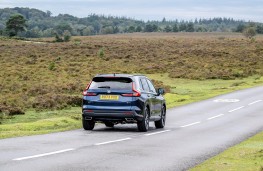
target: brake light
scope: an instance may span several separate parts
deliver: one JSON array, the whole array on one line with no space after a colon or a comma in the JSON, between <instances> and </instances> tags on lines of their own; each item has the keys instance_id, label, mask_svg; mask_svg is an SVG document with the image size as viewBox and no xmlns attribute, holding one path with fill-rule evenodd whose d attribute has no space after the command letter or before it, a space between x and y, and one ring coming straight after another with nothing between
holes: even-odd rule
<instances>
[{"instance_id":1,"label":"brake light","mask_svg":"<svg viewBox=\"0 0 263 171\"><path fill-rule=\"evenodd\" d=\"M85 110L84 112L92 113L94 111L92 110Z\"/></svg>"},{"instance_id":2,"label":"brake light","mask_svg":"<svg viewBox=\"0 0 263 171\"><path fill-rule=\"evenodd\" d=\"M133 92L133 96L137 97L141 96L141 93L139 91L135 89L135 85L136 84L132 83L132 89L134 93Z\"/></svg>"},{"instance_id":3,"label":"brake light","mask_svg":"<svg viewBox=\"0 0 263 171\"><path fill-rule=\"evenodd\" d=\"M122 94L122 96L129 97L140 97L141 95L141 93L137 90L135 89L135 85L136 84L132 83L132 89L133 93Z\"/></svg>"},{"instance_id":4,"label":"brake light","mask_svg":"<svg viewBox=\"0 0 263 171\"><path fill-rule=\"evenodd\" d=\"M83 92L83 96L96 96L98 94L91 92L87 92L87 90L84 90Z\"/></svg>"},{"instance_id":5,"label":"brake light","mask_svg":"<svg viewBox=\"0 0 263 171\"><path fill-rule=\"evenodd\" d=\"M129 93L125 94L122 94L122 96L129 97L133 97L133 93Z\"/></svg>"}]
</instances>

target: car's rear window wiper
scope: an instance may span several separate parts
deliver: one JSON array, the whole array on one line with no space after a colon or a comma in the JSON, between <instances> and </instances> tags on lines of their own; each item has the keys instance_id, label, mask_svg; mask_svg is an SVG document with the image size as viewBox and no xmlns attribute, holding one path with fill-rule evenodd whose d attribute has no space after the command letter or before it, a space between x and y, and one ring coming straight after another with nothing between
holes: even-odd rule
<instances>
[{"instance_id":1,"label":"car's rear window wiper","mask_svg":"<svg viewBox=\"0 0 263 171\"><path fill-rule=\"evenodd\" d=\"M110 86L101 86L99 87L97 88L106 88L110 89Z\"/></svg>"}]
</instances>

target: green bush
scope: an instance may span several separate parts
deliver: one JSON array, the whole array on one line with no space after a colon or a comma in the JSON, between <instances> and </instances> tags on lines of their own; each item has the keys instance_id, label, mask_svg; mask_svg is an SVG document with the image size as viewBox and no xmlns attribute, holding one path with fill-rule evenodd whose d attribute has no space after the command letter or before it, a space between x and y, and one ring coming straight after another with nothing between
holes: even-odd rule
<instances>
[{"instance_id":1,"label":"green bush","mask_svg":"<svg viewBox=\"0 0 263 171\"><path fill-rule=\"evenodd\" d=\"M64 40L64 42L69 42L71 38L71 33L67 30L65 30L63 34Z\"/></svg>"},{"instance_id":2,"label":"green bush","mask_svg":"<svg viewBox=\"0 0 263 171\"><path fill-rule=\"evenodd\" d=\"M79 96L73 96L61 94L49 93L41 96L37 96L35 99L33 105L32 103L32 107L39 111L40 110L48 109L50 110L59 109L63 109L72 106L76 106L80 107L82 103L82 98Z\"/></svg>"},{"instance_id":3,"label":"green bush","mask_svg":"<svg viewBox=\"0 0 263 171\"><path fill-rule=\"evenodd\" d=\"M105 56L104 49L102 47L100 50L99 48L98 55L101 59L102 58Z\"/></svg>"},{"instance_id":4,"label":"green bush","mask_svg":"<svg viewBox=\"0 0 263 171\"><path fill-rule=\"evenodd\" d=\"M80 45L81 43L81 39L76 38L75 40L74 38L74 45Z\"/></svg>"},{"instance_id":5,"label":"green bush","mask_svg":"<svg viewBox=\"0 0 263 171\"><path fill-rule=\"evenodd\" d=\"M4 105L6 106L0 106L0 119L2 119L6 116L21 115L25 114L25 113L22 109L18 107L10 106Z\"/></svg>"},{"instance_id":6,"label":"green bush","mask_svg":"<svg viewBox=\"0 0 263 171\"><path fill-rule=\"evenodd\" d=\"M55 42L63 42L63 40L59 35L58 33L55 33Z\"/></svg>"},{"instance_id":7,"label":"green bush","mask_svg":"<svg viewBox=\"0 0 263 171\"><path fill-rule=\"evenodd\" d=\"M243 31L243 35L248 38L251 39L255 36L256 36L257 32L256 33L256 28L254 27L249 27L247 28Z\"/></svg>"},{"instance_id":8,"label":"green bush","mask_svg":"<svg viewBox=\"0 0 263 171\"><path fill-rule=\"evenodd\" d=\"M56 67L55 64L55 62L51 62L49 65L48 69L52 71L54 71Z\"/></svg>"},{"instance_id":9,"label":"green bush","mask_svg":"<svg viewBox=\"0 0 263 171\"><path fill-rule=\"evenodd\" d=\"M55 42L69 42L71 38L71 33L67 30L65 30L62 35L56 32L54 33L55 37Z\"/></svg>"}]
</instances>

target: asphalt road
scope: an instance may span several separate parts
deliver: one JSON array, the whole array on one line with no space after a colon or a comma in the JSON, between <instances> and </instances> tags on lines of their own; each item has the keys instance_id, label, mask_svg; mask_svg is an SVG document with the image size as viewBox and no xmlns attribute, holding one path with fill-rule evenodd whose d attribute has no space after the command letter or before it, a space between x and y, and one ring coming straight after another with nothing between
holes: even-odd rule
<instances>
[{"instance_id":1,"label":"asphalt road","mask_svg":"<svg viewBox=\"0 0 263 171\"><path fill-rule=\"evenodd\" d=\"M263 87L255 87L257 88L247 89L200 102L167 110L167 123L165 129L155 129L152 122L151 127L149 132L145 133L137 132L137 125L118 125L113 128L107 128L102 125L97 125L93 131L77 130L43 135L14 138L0 140L0 171L8 171L12 170L27 171L69 171L73 170L84 171L99 171L103 170L112 171L145 171L167 171L186 170L194 166L236 144L263 130Z\"/></svg>"}]
</instances>

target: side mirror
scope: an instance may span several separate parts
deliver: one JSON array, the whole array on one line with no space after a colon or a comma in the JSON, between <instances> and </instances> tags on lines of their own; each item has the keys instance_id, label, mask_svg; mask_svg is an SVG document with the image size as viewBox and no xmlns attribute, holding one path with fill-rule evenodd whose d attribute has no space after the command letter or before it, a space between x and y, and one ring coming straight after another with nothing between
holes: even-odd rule
<instances>
[{"instance_id":1,"label":"side mirror","mask_svg":"<svg viewBox=\"0 0 263 171\"><path fill-rule=\"evenodd\" d=\"M157 95L161 95L165 94L165 92L163 88L158 88L157 93L159 94Z\"/></svg>"}]
</instances>

